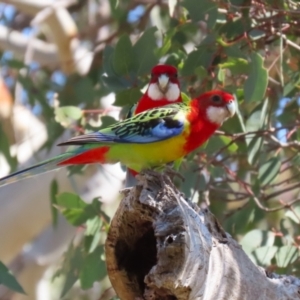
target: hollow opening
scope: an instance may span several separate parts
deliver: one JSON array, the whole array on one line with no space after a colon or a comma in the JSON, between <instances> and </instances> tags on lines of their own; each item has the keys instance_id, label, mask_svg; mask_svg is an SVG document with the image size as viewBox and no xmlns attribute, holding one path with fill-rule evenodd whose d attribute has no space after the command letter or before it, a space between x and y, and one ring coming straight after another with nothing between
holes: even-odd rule
<instances>
[{"instance_id":1,"label":"hollow opening","mask_svg":"<svg viewBox=\"0 0 300 300\"><path fill-rule=\"evenodd\" d=\"M144 280L145 276L149 273L150 269L157 263L157 256L156 241L151 221L146 223L139 224L139 232L143 232L143 234L135 239L131 236L124 239L119 239L116 245L116 256L119 269L124 269L128 275L130 281L136 281L141 292L142 295L145 289L145 285Z\"/></svg>"}]
</instances>

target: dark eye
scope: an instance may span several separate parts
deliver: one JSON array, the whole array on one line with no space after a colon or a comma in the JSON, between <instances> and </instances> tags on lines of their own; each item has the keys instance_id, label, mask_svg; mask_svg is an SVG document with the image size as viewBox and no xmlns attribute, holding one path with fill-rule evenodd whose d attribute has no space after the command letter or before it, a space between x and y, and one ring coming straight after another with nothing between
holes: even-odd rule
<instances>
[{"instance_id":1,"label":"dark eye","mask_svg":"<svg viewBox=\"0 0 300 300\"><path fill-rule=\"evenodd\" d=\"M151 73L151 78L154 78L155 76L155 74L153 73Z\"/></svg>"},{"instance_id":2,"label":"dark eye","mask_svg":"<svg viewBox=\"0 0 300 300\"><path fill-rule=\"evenodd\" d=\"M222 100L221 96L217 95L213 95L211 98L211 100L215 103L220 103Z\"/></svg>"},{"instance_id":3,"label":"dark eye","mask_svg":"<svg viewBox=\"0 0 300 300\"><path fill-rule=\"evenodd\" d=\"M176 73L174 74L173 75L174 78L178 78L178 74Z\"/></svg>"}]
</instances>

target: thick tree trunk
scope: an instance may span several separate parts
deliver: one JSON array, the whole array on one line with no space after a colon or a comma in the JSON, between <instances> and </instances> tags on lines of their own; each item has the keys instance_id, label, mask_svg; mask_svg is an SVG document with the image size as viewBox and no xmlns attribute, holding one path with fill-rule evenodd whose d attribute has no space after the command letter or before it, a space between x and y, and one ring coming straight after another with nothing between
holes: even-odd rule
<instances>
[{"instance_id":1,"label":"thick tree trunk","mask_svg":"<svg viewBox=\"0 0 300 300\"><path fill-rule=\"evenodd\" d=\"M274 274L268 274L264 269L253 264L237 242L228 234L224 231L214 216L206 209L201 209L189 201L177 190L168 177L152 172L148 172L140 176L138 185L130 190L123 191L125 195L112 221L106 244L107 269L112 284L121 300L146 299L188 299L192 300L201 299L209 300L262 299L300 299L300 280L291 276L281 276Z\"/></svg>"}]
</instances>

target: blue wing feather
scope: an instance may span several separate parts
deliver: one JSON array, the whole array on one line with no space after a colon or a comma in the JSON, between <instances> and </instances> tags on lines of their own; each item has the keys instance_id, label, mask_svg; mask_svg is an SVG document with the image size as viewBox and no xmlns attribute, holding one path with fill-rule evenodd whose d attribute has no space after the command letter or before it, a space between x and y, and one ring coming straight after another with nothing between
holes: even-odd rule
<instances>
[{"instance_id":1,"label":"blue wing feather","mask_svg":"<svg viewBox=\"0 0 300 300\"><path fill-rule=\"evenodd\" d=\"M184 120L176 120L169 118L163 118L161 119L155 119L155 123L149 125L149 122L140 122L137 124L126 124L125 123L123 127L121 121L118 126L112 126L108 128L98 132L88 134L75 137L64 143L59 145L80 145L97 143L136 143L140 144L158 142L178 135L183 132L184 126Z\"/></svg>"}]
</instances>

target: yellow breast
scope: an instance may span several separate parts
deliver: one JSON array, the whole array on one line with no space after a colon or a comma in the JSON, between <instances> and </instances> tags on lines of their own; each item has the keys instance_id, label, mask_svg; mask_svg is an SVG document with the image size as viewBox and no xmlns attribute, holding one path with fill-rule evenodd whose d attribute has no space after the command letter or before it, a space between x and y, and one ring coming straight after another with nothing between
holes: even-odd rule
<instances>
[{"instance_id":1,"label":"yellow breast","mask_svg":"<svg viewBox=\"0 0 300 300\"><path fill-rule=\"evenodd\" d=\"M143 144L128 144L118 145L112 146L109 156L112 159L116 158L116 161L119 161L128 167L138 172L144 169L159 166L176 160L182 157L186 154L184 150L185 139L183 135L179 135L163 141L153 143Z\"/></svg>"}]
</instances>

